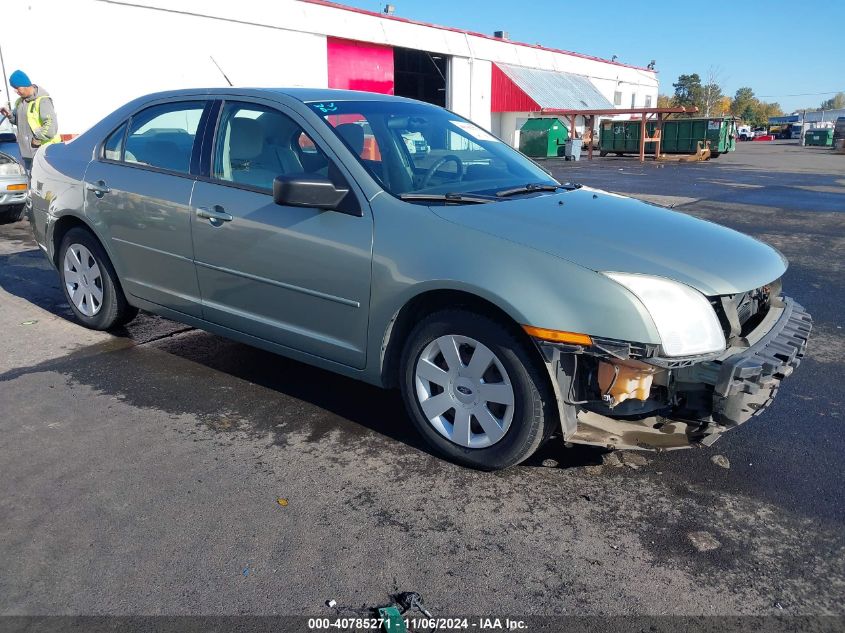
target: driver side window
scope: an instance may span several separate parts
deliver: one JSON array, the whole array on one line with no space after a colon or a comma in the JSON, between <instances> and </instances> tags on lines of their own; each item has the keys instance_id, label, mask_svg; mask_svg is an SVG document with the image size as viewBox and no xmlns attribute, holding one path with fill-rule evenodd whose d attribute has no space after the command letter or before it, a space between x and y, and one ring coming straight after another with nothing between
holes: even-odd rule
<instances>
[{"instance_id":1,"label":"driver side window","mask_svg":"<svg viewBox=\"0 0 845 633\"><path fill-rule=\"evenodd\" d=\"M287 116L276 110L252 103L227 102L224 107L216 135L212 175L214 179L272 192L274 178L280 175L311 174L326 175L329 162L326 156L297 123Z\"/></svg>"}]
</instances>

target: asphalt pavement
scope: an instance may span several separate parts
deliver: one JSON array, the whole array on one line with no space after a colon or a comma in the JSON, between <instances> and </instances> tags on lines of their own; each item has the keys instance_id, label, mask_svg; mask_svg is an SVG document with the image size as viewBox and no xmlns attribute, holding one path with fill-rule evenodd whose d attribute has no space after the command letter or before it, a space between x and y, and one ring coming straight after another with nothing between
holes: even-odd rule
<instances>
[{"instance_id":1,"label":"asphalt pavement","mask_svg":"<svg viewBox=\"0 0 845 633\"><path fill-rule=\"evenodd\" d=\"M545 164L561 179L632 195L736 228L773 244L792 261L783 287L812 313L816 322L806 359L783 387L770 410L704 449L655 454L547 444L529 463L500 473L473 472L432 457L412 428L395 392L387 392L144 313L122 332L92 333L73 323L55 274L30 238L26 222L0 227L0 573L0 615L332 615L385 604L399 591L418 591L436 616L623 615L845 615L845 458L845 421L843 417L845 346L845 157L793 144L745 143L734 153L702 164L655 163L615 157L571 163L553 159Z\"/></svg>"}]
</instances>

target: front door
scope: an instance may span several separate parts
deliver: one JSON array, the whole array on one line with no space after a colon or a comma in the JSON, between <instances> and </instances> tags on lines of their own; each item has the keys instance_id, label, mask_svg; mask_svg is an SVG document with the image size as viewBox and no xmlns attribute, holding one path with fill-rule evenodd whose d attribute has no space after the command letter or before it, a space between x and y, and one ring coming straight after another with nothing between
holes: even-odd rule
<instances>
[{"instance_id":1,"label":"front door","mask_svg":"<svg viewBox=\"0 0 845 633\"><path fill-rule=\"evenodd\" d=\"M198 284L193 262L190 201L194 180L189 172L194 143L206 101L191 100L151 106L136 114L108 137L97 160L91 163L86 173L85 201L87 214L105 240L124 290L129 294L189 315L201 316Z\"/></svg>"},{"instance_id":2,"label":"front door","mask_svg":"<svg viewBox=\"0 0 845 633\"><path fill-rule=\"evenodd\" d=\"M273 180L279 174L327 175L331 160L294 119L272 107L250 102L225 102L220 116L208 180L197 182L193 195L193 239L204 317L210 321L296 350L358 368L365 367L373 230L372 219L366 201L359 195L364 211L362 217L318 209L275 205L272 195Z\"/></svg>"}]
</instances>

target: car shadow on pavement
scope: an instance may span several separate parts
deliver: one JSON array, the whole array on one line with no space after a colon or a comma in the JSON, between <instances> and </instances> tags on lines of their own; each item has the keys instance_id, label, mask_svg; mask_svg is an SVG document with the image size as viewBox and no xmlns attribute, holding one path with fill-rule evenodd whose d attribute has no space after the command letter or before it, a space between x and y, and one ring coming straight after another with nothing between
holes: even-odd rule
<instances>
[{"instance_id":1,"label":"car shadow on pavement","mask_svg":"<svg viewBox=\"0 0 845 633\"><path fill-rule=\"evenodd\" d=\"M143 312L131 324L111 332L111 340L75 350L62 357L0 375L1 382L27 374L48 371L60 373L74 383L87 386L140 408L164 411L174 416L193 415L201 426L219 434L242 434L255 438L272 438L273 444L286 445L290 432L307 433L305 442L317 442L329 435L341 434L341 441L358 447L374 439L372 432L433 456L433 452L414 429L406 413L398 391L383 389ZM55 272L36 248L0 256L0 286L7 292L67 320L74 321ZM524 465L548 467L566 468L601 463L602 450L588 447L565 449L560 438L553 438ZM378 441L375 450L384 451L384 444Z\"/></svg>"}]
</instances>

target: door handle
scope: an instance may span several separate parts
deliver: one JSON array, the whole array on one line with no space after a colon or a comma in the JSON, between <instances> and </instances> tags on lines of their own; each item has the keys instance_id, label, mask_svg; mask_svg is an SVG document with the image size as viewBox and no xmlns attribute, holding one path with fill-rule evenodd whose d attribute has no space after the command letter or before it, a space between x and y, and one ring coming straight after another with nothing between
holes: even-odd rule
<instances>
[{"instance_id":1,"label":"door handle","mask_svg":"<svg viewBox=\"0 0 845 633\"><path fill-rule=\"evenodd\" d=\"M218 205L214 205L212 208L202 207L197 208L196 213L197 217L209 220L213 225L218 226L224 222L228 222L234 219L231 214L225 212L222 206Z\"/></svg>"},{"instance_id":2,"label":"door handle","mask_svg":"<svg viewBox=\"0 0 845 633\"><path fill-rule=\"evenodd\" d=\"M94 193L98 198L102 198L106 194L110 193L112 191L102 179L93 184L86 183L86 189Z\"/></svg>"}]
</instances>

